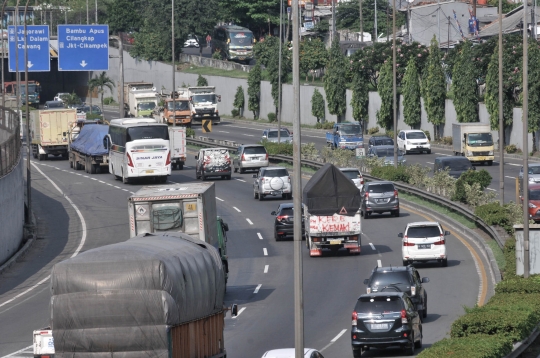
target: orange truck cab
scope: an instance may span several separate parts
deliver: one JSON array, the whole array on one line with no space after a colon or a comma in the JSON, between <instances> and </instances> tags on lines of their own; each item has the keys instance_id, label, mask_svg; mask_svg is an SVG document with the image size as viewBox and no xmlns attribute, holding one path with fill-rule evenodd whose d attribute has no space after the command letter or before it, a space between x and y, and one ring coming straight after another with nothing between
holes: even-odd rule
<instances>
[{"instance_id":1,"label":"orange truck cab","mask_svg":"<svg viewBox=\"0 0 540 358\"><path fill-rule=\"evenodd\" d=\"M166 99L162 116L163 116L163 122L173 126L175 119L176 121L176 125L180 125L188 127L191 127L191 118L190 114L189 99L180 97L175 99L173 105L173 99L171 98Z\"/></svg>"}]
</instances>

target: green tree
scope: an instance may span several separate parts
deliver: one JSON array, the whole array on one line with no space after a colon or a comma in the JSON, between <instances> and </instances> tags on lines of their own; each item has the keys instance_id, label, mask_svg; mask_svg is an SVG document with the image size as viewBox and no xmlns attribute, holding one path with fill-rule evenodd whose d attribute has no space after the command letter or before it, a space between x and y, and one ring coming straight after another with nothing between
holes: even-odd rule
<instances>
[{"instance_id":1,"label":"green tree","mask_svg":"<svg viewBox=\"0 0 540 358\"><path fill-rule=\"evenodd\" d=\"M142 24L141 14L136 7L135 2L128 0L115 0L106 3L106 11L107 15L106 22L109 26L109 31L114 34L121 32L126 32L134 30L137 31Z\"/></svg>"},{"instance_id":2,"label":"green tree","mask_svg":"<svg viewBox=\"0 0 540 358\"><path fill-rule=\"evenodd\" d=\"M339 2L338 12L336 10L336 25L337 29L348 29L356 31L360 31L359 11L358 2L356 1ZM388 10L390 27L392 23L392 2L377 1L377 26L378 34L390 34L390 39L391 37L392 30L387 28L386 13ZM375 0L369 0L367 1L363 1L362 11L363 15L363 27L365 32L371 32L373 34L375 15ZM400 26L405 24L406 18L404 13L396 11L396 25L399 29Z\"/></svg>"},{"instance_id":3,"label":"green tree","mask_svg":"<svg viewBox=\"0 0 540 358\"><path fill-rule=\"evenodd\" d=\"M489 39L488 41L477 44L471 47L471 55L474 66L474 72L469 74L481 83L485 82L488 66L495 47L497 46L498 40L496 36ZM461 42L444 55L443 61L445 65L445 71L450 78L453 78L453 70L462 52L464 46L468 46L465 42Z\"/></svg>"},{"instance_id":4,"label":"green tree","mask_svg":"<svg viewBox=\"0 0 540 358\"><path fill-rule=\"evenodd\" d=\"M266 68L270 83L271 83L271 92L274 103L276 109L275 113L277 114L278 110L279 96L279 84L280 80L279 65L279 40L276 40L273 45L273 48L270 55ZM281 64L281 85L287 82L288 75L292 69L291 55L289 50L283 45L281 55L282 55Z\"/></svg>"},{"instance_id":5,"label":"green tree","mask_svg":"<svg viewBox=\"0 0 540 358\"><path fill-rule=\"evenodd\" d=\"M315 89L311 99L311 113L315 118L316 116L318 124L321 120L324 122L325 116L325 104L324 99L322 95L319 91L318 89Z\"/></svg>"},{"instance_id":6,"label":"green tree","mask_svg":"<svg viewBox=\"0 0 540 358\"><path fill-rule=\"evenodd\" d=\"M328 52L323 42L319 39L304 39L300 44L300 72L306 76L306 81L308 80L308 76L310 71L312 71L312 81L314 81L315 71L324 68L328 60Z\"/></svg>"},{"instance_id":7,"label":"green tree","mask_svg":"<svg viewBox=\"0 0 540 358\"><path fill-rule=\"evenodd\" d=\"M324 78L324 86L329 113L338 116L338 122L340 121L340 117L346 112L346 78L347 68L344 55L341 52L339 45L339 41L332 41L332 45L330 49L329 58L326 68L326 72Z\"/></svg>"},{"instance_id":8,"label":"green tree","mask_svg":"<svg viewBox=\"0 0 540 358\"><path fill-rule=\"evenodd\" d=\"M414 58L411 58L408 63L403 81L402 94L403 92L404 122L412 128L421 123L421 98L419 78L417 69Z\"/></svg>"},{"instance_id":9,"label":"green tree","mask_svg":"<svg viewBox=\"0 0 540 358\"><path fill-rule=\"evenodd\" d=\"M369 92L368 84L369 82L362 73L357 72L353 78L352 89L352 96L350 104L352 108L352 116L354 120L359 122L362 124L362 128L365 129L368 116Z\"/></svg>"},{"instance_id":10,"label":"green tree","mask_svg":"<svg viewBox=\"0 0 540 358\"><path fill-rule=\"evenodd\" d=\"M61 98L65 106L82 104L80 103L82 102L79 96L74 92L67 94L61 96Z\"/></svg>"},{"instance_id":11,"label":"green tree","mask_svg":"<svg viewBox=\"0 0 540 358\"><path fill-rule=\"evenodd\" d=\"M197 80L197 86L201 86L200 87L204 86L208 86L208 82L206 78L199 74Z\"/></svg>"},{"instance_id":12,"label":"green tree","mask_svg":"<svg viewBox=\"0 0 540 358\"><path fill-rule=\"evenodd\" d=\"M104 71L97 77L92 78L88 81L88 85L90 92L93 92L95 88L96 90L97 88L99 95L100 93L101 105L102 110L103 108L103 101L104 89L107 87L112 94L114 83L110 78L106 76L106 72Z\"/></svg>"},{"instance_id":13,"label":"green tree","mask_svg":"<svg viewBox=\"0 0 540 358\"><path fill-rule=\"evenodd\" d=\"M244 102L245 101L244 96L244 91L242 87L243 86L238 86L236 91L234 100L233 105L236 109L237 107L241 117L243 116Z\"/></svg>"},{"instance_id":14,"label":"green tree","mask_svg":"<svg viewBox=\"0 0 540 358\"><path fill-rule=\"evenodd\" d=\"M259 117L260 106L260 96L261 74L261 68L258 60L249 72L248 77L248 109L253 112L255 120Z\"/></svg>"},{"instance_id":15,"label":"green tree","mask_svg":"<svg viewBox=\"0 0 540 358\"><path fill-rule=\"evenodd\" d=\"M470 41L465 41L462 47L462 51L454 69L454 74L452 80L452 91L454 99L454 105L456 112L458 122L478 122L478 86L476 81L477 79L472 75L475 71L475 66L472 57L472 45Z\"/></svg>"},{"instance_id":16,"label":"green tree","mask_svg":"<svg viewBox=\"0 0 540 358\"><path fill-rule=\"evenodd\" d=\"M528 111L528 132L533 134L533 152L537 152L536 143L536 133L540 128L540 50L536 41L534 41L529 43L528 77L529 81Z\"/></svg>"},{"instance_id":17,"label":"green tree","mask_svg":"<svg viewBox=\"0 0 540 358\"><path fill-rule=\"evenodd\" d=\"M379 77L378 90L381 100L381 106L379 110L376 115L378 125L387 130L391 129L393 125L393 75L392 62L390 58L384 63L381 69L381 72Z\"/></svg>"},{"instance_id":18,"label":"green tree","mask_svg":"<svg viewBox=\"0 0 540 358\"><path fill-rule=\"evenodd\" d=\"M427 68L424 74L421 90L424 101L424 105L427 115L428 121L433 124L434 128L435 138L439 140L440 136L439 126L445 122L446 82L441 62L441 57L438 43L435 36L434 36L431 42L429 51Z\"/></svg>"}]
</instances>

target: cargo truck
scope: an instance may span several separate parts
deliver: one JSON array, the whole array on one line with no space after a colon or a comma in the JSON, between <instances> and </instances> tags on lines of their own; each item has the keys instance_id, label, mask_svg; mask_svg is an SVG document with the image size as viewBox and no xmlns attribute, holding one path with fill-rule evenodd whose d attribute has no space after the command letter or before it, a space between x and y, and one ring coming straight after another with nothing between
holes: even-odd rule
<instances>
[{"instance_id":1,"label":"cargo truck","mask_svg":"<svg viewBox=\"0 0 540 358\"><path fill-rule=\"evenodd\" d=\"M221 122L217 103L221 101L221 96L215 94L215 86L203 86L201 87L187 87L187 96L189 99L191 115L191 124L202 124L202 120L209 119L214 124Z\"/></svg>"},{"instance_id":2,"label":"cargo truck","mask_svg":"<svg viewBox=\"0 0 540 358\"><path fill-rule=\"evenodd\" d=\"M336 148L354 150L357 148L364 148L363 136L361 126L359 123L335 123L331 132L326 132L326 139L327 145L333 149L338 149Z\"/></svg>"},{"instance_id":3,"label":"cargo truck","mask_svg":"<svg viewBox=\"0 0 540 358\"><path fill-rule=\"evenodd\" d=\"M464 156L469 159L472 163L487 163L490 167L493 163L494 157L494 145L490 125L482 123L454 123L452 127L452 138L454 155Z\"/></svg>"},{"instance_id":4,"label":"cargo truck","mask_svg":"<svg viewBox=\"0 0 540 358\"><path fill-rule=\"evenodd\" d=\"M306 243L310 256L322 256L323 249L329 249L335 253L342 248L347 249L350 254L361 254L361 214L359 210L361 201L360 192L356 186L338 168L331 164L326 164L315 173L305 186L303 192L304 216Z\"/></svg>"},{"instance_id":5,"label":"cargo truck","mask_svg":"<svg viewBox=\"0 0 540 358\"><path fill-rule=\"evenodd\" d=\"M174 125L175 121L177 126L191 127L191 116L189 100L185 97L177 97L176 99L168 98L164 99L164 105L154 117L159 122L166 123L170 125Z\"/></svg>"},{"instance_id":6,"label":"cargo truck","mask_svg":"<svg viewBox=\"0 0 540 358\"><path fill-rule=\"evenodd\" d=\"M144 187L139 190L128 199L128 210L130 226L130 237L147 233L165 232L167 231L182 232L209 244L217 249L221 256L226 277L228 273L227 241L226 234L228 226L221 218L217 216L216 205L215 184L210 182L201 183L184 183Z\"/></svg>"},{"instance_id":7,"label":"cargo truck","mask_svg":"<svg viewBox=\"0 0 540 358\"><path fill-rule=\"evenodd\" d=\"M171 163L172 169L182 169L186 161L186 128L179 126L172 126L168 128L169 134L169 139L171 155Z\"/></svg>"},{"instance_id":8,"label":"cargo truck","mask_svg":"<svg viewBox=\"0 0 540 358\"><path fill-rule=\"evenodd\" d=\"M153 112L157 107L159 98L156 89L152 83L140 82L130 82L124 84L124 88L123 92L124 98L124 103L127 103L128 111L128 115L131 117L149 117L153 118Z\"/></svg>"},{"instance_id":9,"label":"cargo truck","mask_svg":"<svg viewBox=\"0 0 540 358\"><path fill-rule=\"evenodd\" d=\"M126 241L89 250L54 265L51 275L51 327L54 340L54 358L83 357L89 358L112 357L140 357L213 358L226 357L224 337L224 317L227 309L224 305L224 274L218 251L209 244L182 233L171 232L139 235ZM233 317L238 310L234 305L232 309Z\"/></svg>"},{"instance_id":10,"label":"cargo truck","mask_svg":"<svg viewBox=\"0 0 540 358\"><path fill-rule=\"evenodd\" d=\"M46 160L49 155L61 156L68 159L68 138L70 130L77 121L76 109L55 109L53 110L36 110L30 112L30 125L32 149L33 157L42 160Z\"/></svg>"},{"instance_id":11,"label":"cargo truck","mask_svg":"<svg viewBox=\"0 0 540 358\"><path fill-rule=\"evenodd\" d=\"M83 126L78 135L70 144L69 149L69 155L70 167L78 170L85 169L86 173L94 174L101 171L104 167L108 169L109 162L108 157L109 150L104 146L104 140L107 136L109 131L109 126L101 124L87 124Z\"/></svg>"},{"instance_id":12,"label":"cargo truck","mask_svg":"<svg viewBox=\"0 0 540 358\"><path fill-rule=\"evenodd\" d=\"M6 95L11 96L18 96L20 101L21 106L26 104L26 85L25 81L20 81L20 91L18 91L17 81L9 81L4 83L4 91ZM39 82L32 80L28 80L28 99L29 105L38 108L40 103L40 93L42 89Z\"/></svg>"}]
</instances>

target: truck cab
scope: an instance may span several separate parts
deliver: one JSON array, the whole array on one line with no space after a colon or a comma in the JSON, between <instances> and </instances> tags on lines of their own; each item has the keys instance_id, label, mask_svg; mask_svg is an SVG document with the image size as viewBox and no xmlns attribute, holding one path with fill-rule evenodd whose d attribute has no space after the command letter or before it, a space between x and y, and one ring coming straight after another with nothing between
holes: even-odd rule
<instances>
[{"instance_id":1,"label":"truck cab","mask_svg":"<svg viewBox=\"0 0 540 358\"><path fill-rule=\"evenodd\" d=\"M332 149L337 149L337 148L354 150L357 148L362 148L364 147L362 130L361 125L357 122L352 123L335 123L331 132L326 132L326 141L328 146L332 147Z\"/></svg>"},{"instance_id":2,"label":"truck cab","mask_svg":"<svg viewBox=\"0 0 540 358\"><path fill-rule=\"evenodd\" d=\"M189 100L191 115L191 123L199 123L201 124L204 119L211 120L213 124L221 122L217 103L221 101L221 96L215 94L215 86L203 86L201 87L187 87L187 93Z\"/></svg>"},{"instance_id":3,"label":"truck cab","mask_svg":"<svg viewBox=\"0 0 540 358\"><path fill-rule=\"evenodd\" d=\"M190 105L188 98L180 97L175 99L173 104L173 99L171 98L166 99L164 104L163 111L161 114L163 122L173 126L175 120L176 121L176 125L180 125L188 127L191 127Z\"/></svg>"},{"instance_id":4,"label":"truck cab","mask_svg":"<svg viewBox=\"0 0 540 358\"><path fill-rule=\"evenodd\" d=\"M454 123L452 129L454 154L464 156L473 163L486 163L490 166L492 165L494 158L494 143L491 131L490 125L482 123Z\"/></svg>"}]
</instances>

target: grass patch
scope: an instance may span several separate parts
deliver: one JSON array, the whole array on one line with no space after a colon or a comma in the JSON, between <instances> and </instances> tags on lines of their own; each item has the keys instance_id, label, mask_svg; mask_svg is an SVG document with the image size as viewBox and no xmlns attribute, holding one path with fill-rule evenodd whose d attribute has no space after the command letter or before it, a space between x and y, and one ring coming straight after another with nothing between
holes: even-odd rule
<instances>
[{"instance_id":1,"label":"grass patch","mask_svg":"<svg viewBox=\"0 0 540 358\"><path fill-rule=\"evenodd\" d=\"M302 166L301 169L302 173L309 175L313 175L317 170L314 169L310 167L304 166ZM280 162L278 163L272 163L274 164L278 164L278 165L292 170L293 169L293 165L287 162Z\"/></svg>"},{"instance_id":2,"label":"grass patch","mask_svg":"<svg viewBox=\"0 0 540 358\"><path fill-rule=\"evenodd\" d=\"M491 239L492 240L486 240L487 245L490 247L493 253L500 271L504 271L506 267L506 260L503 252L496 241Z\"/></svg>"},{"instance_id":3,"label":"grass patch","mask_svg":"<svg viewBox=\"0 0 540 358\"><path fill-rule=\"evenodd\" d=\"M436 211L441 214L445 215L460 223L470 229L476 229L476 224L472 221L458 214L453 211L448 209L445 207L435 203L423 199L416 196L412 195L402 192L398 194L404 199L411 202L421 205L430 209Z\"/></svg>"}]
</instances>

